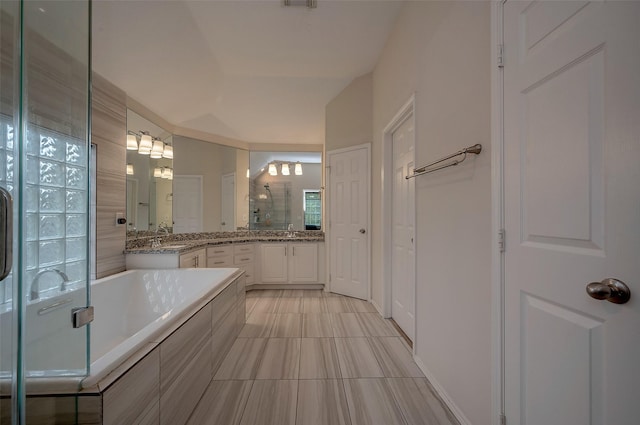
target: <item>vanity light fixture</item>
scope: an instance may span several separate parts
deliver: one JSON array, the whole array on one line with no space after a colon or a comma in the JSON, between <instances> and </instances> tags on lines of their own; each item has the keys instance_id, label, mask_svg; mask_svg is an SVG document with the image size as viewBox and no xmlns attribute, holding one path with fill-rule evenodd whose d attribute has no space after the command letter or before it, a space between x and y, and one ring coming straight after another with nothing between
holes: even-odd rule
<instances>
[{"instance_id":1,"label":"vanity light fixture","mask_svg":"<svg viewBox=\"0 0 640 425\"><path fill-rule=\"evenodd\" d=\"M246 174L246 178L250 178L250 168L247 168Z\"/></svg>"},{"instance_id":2,"label":"vanity light fixture","mask_svg":"<svg viewBox=\"0 0 640 425\"><path fill-rule=\"evenodd\" d=\"M169 159L173 159L173 147L170 145L165 143L163 153L162 152L162 157Z\"/></svg>"},{"instance_id":3,"label":"vanity light fixture","mask_svg":"<svg viewBox=\"0 0 640 425\"><path fill-rule=\"evenodd\" d=\"M302 169L301 163L299 162L298 161L295 165L295 170L294 168L295 175L301 175L303 174Z\"/></svg>"},{"instance_id":4,"label":"vanity light fixture","mask_svg":"<svg viewBox=\"0 0 640 425\"><path fill-rule=\"evenodd\" d=\"M289 164L287 163L283 163L281 167L281 169L282 175L286 176L290 175Z\"/></svg>"},{"instance_id":5,"label":"vanity light fixture","mask_svg":"<svg viewBox=\"0 0 640 425\"><path fill-rule=\"evenodd\" d=\"M270 165L269 163L269 171L268 171L271 176L277 176L277 169L275 164L271 163Z\"/></svg>"},{"instance_id":6,"label":"vanity light fixture","mask_svg":"<svg viewBox=\"0 0 640 425\"><path fill-rule=\"evenodd\" d=\"M169 167L162 167L161 170L161 176L159 176L163 179L166 179L173 180L173 169Z\"/></svg>"},{"instance_id":7,"label":"vanity light fixture","mask_svg":"<svg viewBox=\"0 0 640 425\"><path fill-rule=\"evenodd\" d=\"M133 164L128 163L126 166L126 174L129 175L133 175L134 173L134 169Z\"/></svg>"},{"instance_id":8,"label":"vanity light fixture","mask_svg":"<svg viewBox=\"0 0 640 425\"><path fill-rule=\"evenodd\" d=\"M142 154L149 155L152 149L153 145L152 139L150 135L146 132L141 131L141 136L140 143L138 148L138 152Z\"/></svg>"},{"instance_id":9,"label":"vanity light fixture","mask_svg":"<svg viewBox=\"0 0 640 425\"><path fill-rule=\"evenodd\" d=\"M138 150L138 147L137 138L135 134L127 134L127 150Z\"/></svg>"},{"instance_id":10,"label":"vanity light fixture","mask_svg":"<svg viewBox=\"0 0 640 425\"><path fill-rule=\"evenodd\" d=\"M161 140L157 139L156 138L153 142L153 146L150 153L151 158L153 158L157 159L162 158L164 150L164 144Z\"/></svg>"}]
</instances>

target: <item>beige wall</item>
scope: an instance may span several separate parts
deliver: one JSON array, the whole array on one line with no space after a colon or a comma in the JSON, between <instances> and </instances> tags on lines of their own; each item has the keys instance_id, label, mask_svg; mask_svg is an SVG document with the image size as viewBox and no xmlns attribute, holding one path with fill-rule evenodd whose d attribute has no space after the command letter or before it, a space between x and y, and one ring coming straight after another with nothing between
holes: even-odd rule
<instances>
[{"instance_id":1,"label":"beige wall","mask_svg":"<svg viewBox=\"0 0 640 425\"><path fill-rule=\"evenodd\" d=\"M199 175L203 176L202 184L203 188L203 231L220 231L221 213L220 201L221 193L221 177L224 172L222 168L223 160L223 154L219 145L179 136L174 136L174 175Z\"/></svg>"},{"instance_id":2,"label":"beige wall","mask_svg":"<svg viewBox=\"0 0 640 425\"><path fill-rule=\"evenodd\" d=\"M116 213L126 213L126 94L121 90L97 74L93 73L92 80L92 118L91 141L97 145L96 163L96 268L95 272L97 278L108 276L125 270L125 258L123 253L126 241L126 225L115 226Z\"/></svg>"},{"instance_id":3,"label":"beige wall","mask_svg":"<svg viewBox=\"0 0 640 425\"><path fill-rule=\"evenodd\" d=\"M416 178L417 298L416 356L472 424L489 424L491 416L490 278L491 272L490 112L490 3L475 2L412 2L405 5L373 73L372 231L372 292L374 301L383 306L381 227L381 167L383 130L406 101L415 93L416 164L420 165L476 143L481 143L484 149L481 155L472 158L463 165Z\"/></svg>"},{"instance_id":4,"label":"beige wall","mask_svg":"<svg viewBox=\"0 0 640 425\"><path fill-rule=\"evenodd\" d=\"M329 151L370 142L372 141L372 85L373 81L371 72L355 79L337 96L328 103L325 109L326 116L325 133L325 151Z\"/></svg>"}]
</instances>

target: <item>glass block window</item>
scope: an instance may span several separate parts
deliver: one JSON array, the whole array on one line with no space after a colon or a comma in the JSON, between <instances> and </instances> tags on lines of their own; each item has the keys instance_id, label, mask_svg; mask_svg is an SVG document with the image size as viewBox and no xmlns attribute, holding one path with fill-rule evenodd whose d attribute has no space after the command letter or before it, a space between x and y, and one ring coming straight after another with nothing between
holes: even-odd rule
<instances>
[{"instance_id":1,"label":"glass block window","mask_svg":"<svg viewBox=\"0 0 640 425\"><path fill-rule=\"evenodd\" d=\"M67 274L69 281L66 288L83 287L87 279L88 229L88 154L87 143L83 140L51 131L31 124L27 131L26 156L26 168L24 194L25 219L26 261L25 281L30 285L38 272L47 269L55 269ZM48 273L41 276L39 280L40 298L55 294L60 290L61 278L57 273Z\"/></svg>"},{"instance_id":2,"label":"glass block window","mask_svg":"<svg viewBox=\"0 0 640 425\"><path fill-rule=\"evenodd\" d=\"M306 230L321 230L321 225L322 213L321 196L320 191L314 190L304 190L304 222Z\"/></svg>"}]
</instances>

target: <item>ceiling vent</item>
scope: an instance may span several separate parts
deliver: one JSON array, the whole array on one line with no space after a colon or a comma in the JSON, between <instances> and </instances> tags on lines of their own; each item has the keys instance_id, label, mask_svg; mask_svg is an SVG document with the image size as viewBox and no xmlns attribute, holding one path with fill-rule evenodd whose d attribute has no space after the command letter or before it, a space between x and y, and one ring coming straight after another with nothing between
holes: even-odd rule
<instances>
[{"instance_id":1,"label":"ceiling vent","mask_svg":"<svg viewBox=\"0 0 640 425\"><path fill-rule=\"evenodd\" d=\"M305 6L310 9L313 9L317 7L317 0L283 0L283 5L286 7L301 6Z\"/></svg>"}]
</instances>

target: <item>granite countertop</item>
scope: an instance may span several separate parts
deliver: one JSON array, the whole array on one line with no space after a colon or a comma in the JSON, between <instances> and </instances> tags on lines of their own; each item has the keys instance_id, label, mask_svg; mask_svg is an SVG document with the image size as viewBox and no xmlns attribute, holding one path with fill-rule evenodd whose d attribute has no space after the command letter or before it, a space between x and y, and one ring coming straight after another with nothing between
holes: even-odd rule
<instances>
[{"instance_id":1,"label":"granite countertop","mask_svg":"<svg viewBox=\"0 0 640 425\"><path fill-rule=\"evenodd\" d=\"M324 242L324 232L318 231L296 231L294 237L289 237L286 231L245 231L243 232L217 232L159 235L162 244L158 247L152 248L151 243L155 236L145 236L128 240L124 254L181 254L209 246L228 245L232 244L258 242Z\"/></svg>"}]
</instances>

